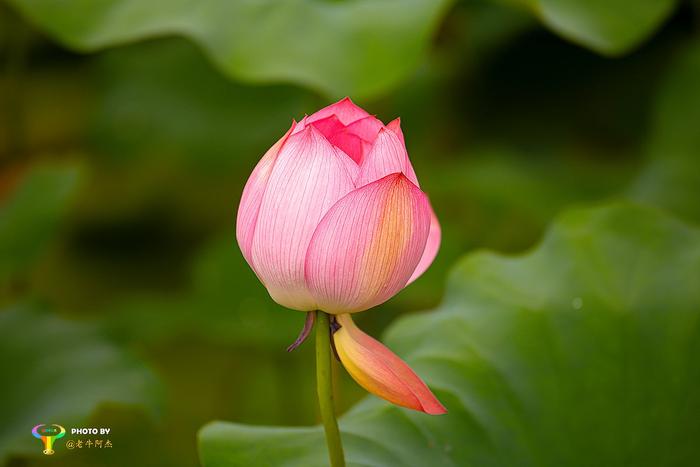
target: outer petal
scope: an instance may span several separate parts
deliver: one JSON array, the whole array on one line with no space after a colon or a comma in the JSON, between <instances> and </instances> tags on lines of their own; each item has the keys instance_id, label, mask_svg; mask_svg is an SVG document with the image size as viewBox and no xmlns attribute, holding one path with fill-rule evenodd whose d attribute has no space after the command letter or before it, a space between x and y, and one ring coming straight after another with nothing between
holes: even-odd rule
<instances>
[{"instance_id":1,"label":"outer petal","mask_svg":"<svg viewBox=\"0 0 700 467\"><path fill-rule=\"evenodd\" d=\"M316 309L316 303L307 290L304 278L304 268L307 249L312 236L321 219L330 207L354 188L352 167L356 167L347 155L336 149L312 126L308 126L304 131L290 136L280 152L270 175L261 203L251 249L252 266L274 300L286 307L306 311Z\"/></svg>"},{"instance_id":2,"label":"outer petal","mask_svg":"<svg viewBox=\"0 0 700 467\"><path fill-rule=\"evenodd\" d=\"M308 125L308 121L309 117L308 115L305 115L296 125L293 129L291 133L291 135L293 135L305 130Z\"/></svg>"},{"instance_id":3,"label":"outer petal","mask_svg":"<svg viewBox=\"0 0 700 467\"><path fill-rule=\"evenodd\" d=\"M372 148L362 162L359 178L356 182L357 186L363 186L381 178L389 174L399 172L404 174L418 187L418 183L415 174L410 166L405 148L399 138L393 131L383 128L379 132Z\"/></svg>"},{"instance_id":4,"label":"outer petal","mask_svg":"<svg viewBox=\"0 0 700 467\"><path fill-rule=\"evenodd\" d=\"M405 139L402 130L400 126L400 118L396 118L386 125L386 128L394 132L399 138L401 142L404 146L405 148Z\"/></svg>"},{"instance_id":5,"label":"outer petal","mask_svg":"<svg viewBox=\"0 0 700 467\"><path fill-rule=\"evenodd\" d=\"M251 248L259 210L263 195L271 172L280 150L297 124L293 122L291 127L283 137L269 149L258 163L247 181L242 194L237 216L236 227L236 235L239 246L247 262L252 266L251 255Z\"/></svg>"},{"instance_id":6,"label":"outer petal","mask_svg":"<svg viewBox=\"0 0 700 467\"><path fill-rule=\"evenodd\" d=\"M352 102L348 96L339 101L324 108L309 116L308 123L328 117L335 114L341 122L346 126L359 119L369 116L367 112Z\"/></svg>"},{"instance_id":7,"label":"outer petal","mask_svg":"<svg viewBox=\"0 0 700 467\"><path fill-rule=\"evenodd\" d=\"M431 207L430 212L431 218L430 229L424 252L416 268L408 282L407 285L413 282L425 272L432 263L439 249L441 241L441 227L432 207Z\"/></svg>"},{"instance_id":8,"label":"outer petal","mask_svg":"<svg viewBox=\"0 0 700 467\"><path fill-rule=\"evenodd\" d=\"M397 118L385 126L385 127L395 133L399 139L403 147L404 151L406 155L407 173L406 172L407 177L419 186L416 174L413 168L409 158L405 143L405 139L402 130L400 126L400 118Z\"/></svg>"},{"instance_id":9,"label":"outer petal","mask_svg":"<svg viewBox=\"0 0 700 467\"><path fill-rule=\"evenodd\" d=\"M358 384L370 392L394 404L434 415L447 413L447 411L426 385L406 363L379 342L356 327L349 314L343 314L336 316L341 328L333 334L334 342L339 358L348 372Z\"/></svg>"},{"instance_id":10,"label":"outer petal","mask_svg":"<svg viewBox=\"0 0 700 467\"><path fill-rule=\"evenodd\" d=\"M346 196L330 209L317 228L309 246L306 262L306 279L308 287L320 309L336 314L362 311L384 302L400 291L414 272L425 249L430 223L430 208L426 196L402 174L392 174L352 192Z\"/></svg>"}]
</instances>

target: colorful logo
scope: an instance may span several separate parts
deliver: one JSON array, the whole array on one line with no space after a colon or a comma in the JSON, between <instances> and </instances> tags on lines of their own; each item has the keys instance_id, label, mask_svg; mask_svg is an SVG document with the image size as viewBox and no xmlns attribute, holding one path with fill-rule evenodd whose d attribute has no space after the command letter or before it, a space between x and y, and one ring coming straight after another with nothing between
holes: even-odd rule
<instances>
[{"instance_id":1,"label":"colorful logo","mask_svg":"<svg viewBox=\"0 0 700 467\"><path fill-rule=\"evenodd\" d=\"M32 429L32 433L34 437L41 440L44 446L43 454L50 455L54 454L53 445L56 439L62 438L66 432L65 428L57 424L39 424Z\"/></svg>"}]
</instances>

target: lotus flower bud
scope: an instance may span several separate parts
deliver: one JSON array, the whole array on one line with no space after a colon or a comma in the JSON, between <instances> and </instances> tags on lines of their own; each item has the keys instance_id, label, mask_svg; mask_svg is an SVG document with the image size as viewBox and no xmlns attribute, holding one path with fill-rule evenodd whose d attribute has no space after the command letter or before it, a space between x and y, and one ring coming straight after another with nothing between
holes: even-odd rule
<instances>
[{"instance_id":1,"label":"lotus flower bud","mask_svg":"<svg viewBox=\"0 0 700 467\"><path fill-rule=\"evenodd\" d=\"M246 260L277 303L292 309L306 311L319 309L332 314L360 312L380 304L391 298L425 271L436 255L440 241L440 228L426 195L420 190L417 178L408 157L398 119L386 125L357 106L346 98L292 125L288 132L265 154L252 173L244 189L237 217L237 240Z\"/></svg>"},{"instance_id":2,"label":"lotus flower bud","mask_svg":"<svg viewBox=\"0 0 700 467\"><path fill-rule=\"evenodd\" d=\"M355 327L350 314L366 310L387 301L424 272L436 256L441 237L440 226L426 195L422 192L407 153L399 119L385 125L346 98L294 123L284 136L268 150L253 171L243 191L237 218L237 241L246 260L276 302L288 308L304 311L320 310L336 316L334 342L340 359L353 378L367 390L396 404L431 414L446 413L445 409L415 373L390 350ZM304 330L290 350L302 343L313 324L313 314L309 312Z\"/></svg>"}]
</instances>

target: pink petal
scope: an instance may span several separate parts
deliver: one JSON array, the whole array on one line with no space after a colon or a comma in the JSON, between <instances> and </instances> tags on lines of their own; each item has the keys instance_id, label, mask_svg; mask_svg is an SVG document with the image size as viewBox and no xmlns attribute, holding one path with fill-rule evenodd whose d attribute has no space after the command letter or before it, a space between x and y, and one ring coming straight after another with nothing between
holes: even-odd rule
<instances>
[{"instance_id":1,"label":"pink petal","mask_svg":"<svg viewBox=\"0 0 700 467\"><path fill-rule=\"evenodd\" d=\"M348 96L339 101L324 108L311 115L308 119L309 123L315 121L328 117L335 114L341 122L346 126L359 119L369 116L367 112L352 102Z\"/></svg>"},{"instance_id":2,"label":"pink petal","mask_svg":"<svg viewBox=\"0 0 700 467\"><path fill-rule=\"evenodd\" d=\"M270 175L260 206L257 224L252 243L252 266L274 300L283 306L304 311L316 309L316 302L307 289L304 277L304 268L307 249L312 236L323 216L337 201L354 189L353 181L357 168L356 164L346 155L332 146L317 129L311 125L301 132L290 136L280 152Z\"/></svg>"},{"instance_id":3,"label":"pink petal","mask_svg":"<svg viewBox=\"0 0 700 467\"><path fill-rule=\"evenodd\" d=\"M358 186L362 186L384 177L389 174L399 172L405 175L418 187L418 182L409 161L404 145L393 131L382 128L379 132L373 146L362 162L359 177L356 183Z\"/></svg>"},{"instance_id":4,"label":"pink petal","mask_svg":"<svg viewBox=\"0 0 700 467\"><path fill-rule=\"evenodd\" d=\"M394 404L434 415L447 413L446 409L433 394L426 385L407 364L382 344L357 328L349 314L340 314L336 318L341 327L333 336L335 347L341 361L348 372L358 384L370 392Z\"/></svg>"},{"instance_id":5,"label":"pink petal","mask_svg":"<svg viewBox=\"0 0 700 467\"><path fill-rule=\"evenodd\" d=\"M396 134L400 141L404 149L406 156L407 171L406 176L411 180L418 186L420 186L417 180L417 177L409 158L405 143L405 139L402 130L400 126L400 118L397 118L388 124L387 123L386 128L390 130Z\"/></svg>"},{"instance_id":6,"label":"pink petal","mask_svg":"<svg viewBox=\"0 0 700 467\"><path fill-rule=\"evenodd\" d=\"M346 131L346 128L335 115L331 115L322 119L311 122L310 124L319 129L329 142L344 152L358 164L362 158L363 142L359 137Z\"/></svg>"},{"instance_id":7,"label":"pink petal","mask_svg":"<svg viewBox=\"0 0 700 467\"><path fill-rule=\"evenodd\" d=\"M297 125L294 121L291 127L283 137L269 149L257 164L246 183L242 194L237 216L236 227L236 235L239 246L246 261L252 266L251 255L251 247L259 210L263 195L271 172L280 150L290 135Z\"/></svg>"},{"instance_id":8,"label":"pink petal","mask_svg":"<svg viewBox=\"0 0 700 467\"><path fill-rule=\"evenodd\" d=\"M307 284L320 309L333 314L363 311L384 302L400 291L414 272L425 249L430 225L430 207L426 196L402 174L395 173L353 191L343 198L330 209L317 228L308 249L305 272Z\"/></svg>"},{"instance_id":9,"label":"pink petal","mask_svg":"<svg viewBox=\"0 0 700 467\"><path fill-rule=\"evenodd\" d=\"M346 129L345 125L341 123L337 116L331 114L331 116L318 120L316 120L310 123L315 127L330 141L330 139L333 135Z\"/></svg>"},{"instance_id":10,"label":"pink petal","mask_svg":"<svg viewBox=\"0 0 700 467\"><path fill-rule=\"evenodd\" d=\"M425 272L432 263L439 249L441 241L441 227L432 207L430 209L431 220L429 233L425 249L417 267L408 281L407 285L413 282Z\"/></svg>"},{"instance_id":11,"label":"pink petal","mask_svg":"<svg viewBox=\"0 0 700 467\"><path fill-rule=\"evenodd\" d=\"M301 132L301 131L305 130L309 123L308 121L309 117L308 115L305 115L296 125L292 131L291 135L294 135Z\"/></svg>"},{"instance_id":12,"label":"pink petal","mask_svg":"<svg viewBox=\"0 0 700 467\"><path fill-rule=\"evenodd\" d=\"M341 150L346 154L357 164L361 163L363 157L364 149L366 143L359 137L346 131L342 131L332 135L329 140L332 144Z\"/></svg>"},{"instance_id":13,"label":"pink petal","mask_svg":"<svg viewBox=\"0 0 700 467\"><path fill-rule=\"evenodd\" d=\"M376 138L383 125L379 120L372 116L368 116L352 123L346 127L340 132L334 134L330 141L349 155L356 163L361 164Z\"/></svg>"},{"instance_id":14,"label":"pink petal","mask_svg":"<svg viewBox=\"0 0 700 467\"><path fill-rule=\"evenodd\" d=\"M360 163L365 153L365 148L371 147L371 142L375 139L378 132L384 125L373 116L369 116L356 121L347 127L341 123L336 115L332 115L318 120L314 120L309 123L319 129L328 140L332 144L340 149L352 158L356 163Z\"/></svg>"},{"instance_id":15,"label":"pink petal","mask_svg":"<svg viewBox=\"0 0 700 467\"><path fill-rule=\"evenodd\" d=\"M400 126L400 118L396 118L386 125L386 128L394 132L399 138L401 142L404 146L405 148L405 139L402 130Z\"/></svg>"},{"instance_id":16,"label":"pink petal","mask_svg":"<svg viewBox=\"0 0 700 467\"><path fill-rule=\"evenodd\" d=\"M370 143L374 142L379 132L384 126L380 120L373 116L368 116L350 124L346 127L346 131L356 135Z\"/></svg>"}]
</instances>

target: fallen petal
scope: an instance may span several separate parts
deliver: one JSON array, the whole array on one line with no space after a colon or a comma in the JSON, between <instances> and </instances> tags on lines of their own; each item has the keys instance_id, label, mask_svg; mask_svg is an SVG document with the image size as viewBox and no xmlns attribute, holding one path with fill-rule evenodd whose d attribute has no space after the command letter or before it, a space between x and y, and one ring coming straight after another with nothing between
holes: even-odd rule
<instances>
[{"instance_id":1,"label":"fallen petal","mask_svg":"<svg viewBox=\"0 0 700 467\"><path fill-rule=\"evenodd\" d=\"M333 336L336 350L341 361L348 372L358 384L370 392L396 405L424 412L433 415L444 414L448 412L426 385L405 362L378 341L357 328L349 313L335 316L341 327Z\"/></svg>"}]
</instances>

